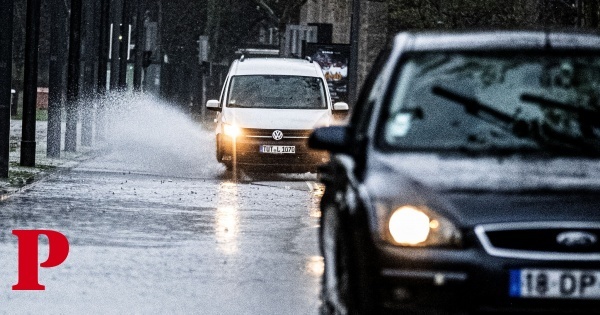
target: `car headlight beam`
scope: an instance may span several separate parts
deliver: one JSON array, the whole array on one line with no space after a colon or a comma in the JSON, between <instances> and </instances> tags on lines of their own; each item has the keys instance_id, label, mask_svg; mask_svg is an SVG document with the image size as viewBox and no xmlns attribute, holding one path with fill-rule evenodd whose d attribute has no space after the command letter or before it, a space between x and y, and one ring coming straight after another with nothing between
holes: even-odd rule
<instances>
[{"instance_id":1,"label":"car headlight beam","mask_svg":"<svg viewBox=\"0 0 600 315\"><path fill-rule=\"evenodd\" d=\"M431 211L419 208L414 206L406 205L394 210L389 217L387 226L392 243L403 246L455 246L461 243L461 233L450 221L439 215Z\"/></svg>"},{"instance_id":2,"label":"car headlight beam","mask_svg":"<svg viewBox=\"0 0 600 315\"><path fill-rule=\"evenodd\" d=\"M430 219L424 212L409 206L405 206L395 211L390 218L389 223L389 227L390 233L396 242L403 245L415 245L426 241L430 230Z\"/></svg>"},{"instance_id":3,"label":"car headlight beam","mask_svg":"<svg viewBox=\"0 0 600 315\"><path fill-rule=\"evenodd\" d=\"M224 134L233 138L234 138L238 137L241 133L241 129L237 126L235 125L223 124L223 130Z\"/></svg>"}]
</instances>

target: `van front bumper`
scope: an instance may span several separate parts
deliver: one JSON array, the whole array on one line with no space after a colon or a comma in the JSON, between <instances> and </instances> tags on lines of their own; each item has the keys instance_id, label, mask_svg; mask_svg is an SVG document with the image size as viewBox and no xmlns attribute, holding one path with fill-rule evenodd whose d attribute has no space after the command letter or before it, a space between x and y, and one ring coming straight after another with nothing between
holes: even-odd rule
<instances>
[{"instance_id":1,"label":"van front bumper","mask_svg":"<svg viewBox=\"0 0 600 315\"><path fill-rule=\"evenodd\" d=\"M300 170L304 169L315 170L317 166L328 161L329 157L328 153L323 151L317 151L310 149L307 145L308 133L311 131L305 131L301 133L297 131L295 135L279 140L275 140L271 137L263 136L252 136L242 132L242 134L234 139L227 136L222 136L222 146L224 161L235 161L236 165L251 167L277 167L274 172L292 170L296 169ZM260 149L264 146L293 147L293 153L265 153ZM263 133L270 133L266 129Z\"/></svg>"}]
</instances>

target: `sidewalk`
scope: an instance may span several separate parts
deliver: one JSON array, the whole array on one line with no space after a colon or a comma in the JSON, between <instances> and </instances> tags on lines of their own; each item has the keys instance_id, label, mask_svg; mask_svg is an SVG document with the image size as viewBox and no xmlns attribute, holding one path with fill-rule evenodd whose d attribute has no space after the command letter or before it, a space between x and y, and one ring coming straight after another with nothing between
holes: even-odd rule
<instances>
[{"instance_id":1,"label":"sidewalk","mask_svg":"<svg viewBox=\"0 0 600 315\"><path fill-rule=\"evenodd\" d=\"M44 177L61 168L68 168L73 166L86 159L94 149L87 147L82 147L78 146L78 152L73 153L61 151L61 158L55 159L46 157L47 139L47 121L36 121L36 152L35 167L24 167L19 165L20 161L20 149L22 133L22 120L11 120L10 132L9 179L0 179L0 201L5 199L11 194L25 189L34 182ZM61 128L62 134L62 149L64 149L64 145L65 123Z\"/></svg>"}]
</instances>

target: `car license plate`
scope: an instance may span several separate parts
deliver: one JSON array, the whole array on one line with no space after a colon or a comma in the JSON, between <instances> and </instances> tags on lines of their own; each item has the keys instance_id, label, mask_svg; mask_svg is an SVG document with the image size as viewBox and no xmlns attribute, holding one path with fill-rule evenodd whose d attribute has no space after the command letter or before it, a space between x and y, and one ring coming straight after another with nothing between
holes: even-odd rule
<instances>
[{"instance_id":1,"label":"car license plate","mask_svg":"<svg viewBox=\"0 0 600 315\"><path fill-rule=\"evenodd\" d=\"M556 269L514 269L510 271L509 296L517 298L543 298L566 299L600 299L600 271L596 270L578 270Z\"/></svg>"},{"instance_id":2,"label":"car license plate","mask_svg":"<svg viewBox=\"0 0 600 315\"><path fill-rule=\"evenodd\" d=\"M267 145L261 145L259 150L261 153L282 154L295 154L295 146L287 146Z\"/></svg>"}]
</instances>

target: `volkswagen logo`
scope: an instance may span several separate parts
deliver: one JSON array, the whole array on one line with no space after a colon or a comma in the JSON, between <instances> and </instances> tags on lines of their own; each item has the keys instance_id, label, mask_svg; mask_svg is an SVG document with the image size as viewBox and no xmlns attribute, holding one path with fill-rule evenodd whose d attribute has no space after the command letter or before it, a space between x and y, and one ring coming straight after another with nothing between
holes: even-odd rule
<instances>
[{"instance_id":1,"label":"volkswagen logo","mask_svg":"<svg viewBox=\"0 0 600 315\"><path fill-rule=\"evenodd\" d=\"M568 232L563 232L557 235L556 240L558 244L568 247L582 247L589 246L593 245L597 243L597 235L588 232L578 231L566 231Z\"/></svg>"},{"instance_id":2,"label":"volkswagen logo","mask_svg":"<svg viewBox=\"0 0 600 315\"><path fill-rule=\"evenodd\" d=\"M277 140L281 140L283 138L283 134L282 131L278 130L274 130L276 131L273 131L272 136L273 139L279 141Z\"/></svg>"}]
</instances>

